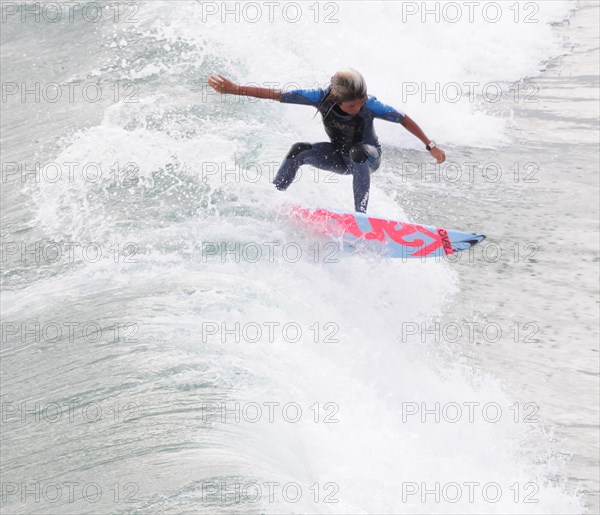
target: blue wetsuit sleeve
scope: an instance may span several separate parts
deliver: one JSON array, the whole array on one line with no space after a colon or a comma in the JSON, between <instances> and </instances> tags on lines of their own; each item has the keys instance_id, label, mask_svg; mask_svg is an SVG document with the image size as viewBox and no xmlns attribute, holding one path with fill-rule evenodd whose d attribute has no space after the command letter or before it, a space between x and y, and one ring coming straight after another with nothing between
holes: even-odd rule
<instances>
[{"instance_id":1,"label":"blue wetsuit sleeve","mask_svg":"<svg viewBox=\"0 0 600 515\"><path fill-rule=\"evenodd\" d=\"M320 89L296 89L281 94L280 102L305 105L318 106L324 96L324 90Z\"/></svg>"},{"instance_id":2,"label":"blue wetsuit sleeve","mask_svg":"<svg viewBox=\"0 0 600 515\"><path fill-rule=\"evenodd\" d=\"M372 111L375 118L380 118L389 121L397 123L403 123L405 118L405 114L388 105L381 102L375 97L369 97L366 103L366 107Z\"/></svg>"}]
</instances>

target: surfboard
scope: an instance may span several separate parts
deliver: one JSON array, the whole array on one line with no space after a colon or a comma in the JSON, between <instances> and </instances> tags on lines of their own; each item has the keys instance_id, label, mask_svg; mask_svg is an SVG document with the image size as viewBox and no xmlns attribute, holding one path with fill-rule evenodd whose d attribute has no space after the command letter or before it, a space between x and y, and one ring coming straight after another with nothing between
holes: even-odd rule
<instances>
[{"instance_id":1,"label":"surfboard","mask_svg":"<svg viewBox=\"0 0 600 515\"><path fill-rule=\"evenodd\" d=\"M484 240L486 235L447 229L439 227L409 223L401 221L370 217L363 213L324 209L308 209L296 204L286 208L286 213L296 222L325 237L341 241L346 249L368 249L393 258L426 258L447 256L468 249Z\"/></svg>"}]
</instances>

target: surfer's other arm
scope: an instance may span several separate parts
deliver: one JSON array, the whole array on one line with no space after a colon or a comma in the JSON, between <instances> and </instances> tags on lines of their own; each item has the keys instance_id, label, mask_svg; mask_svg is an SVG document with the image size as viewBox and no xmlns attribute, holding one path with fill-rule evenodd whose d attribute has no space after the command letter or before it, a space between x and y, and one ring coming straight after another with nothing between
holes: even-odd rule
<instances>
[{"instance_id":1,"label":"surfer's other arm","mask_svg":"<svg viewBox=\"0 0 600 515\"><path fill-rule=\"evenodd\" d=\"M228 79L221 75L212 75L208 77L208 84L216 91L222 94L231 94L244 96L248 96L265 99L270 99L279 101L281 97L281 91L274 88L264 88L252 86L242 86L234 83Z\"/></svg>"},{"instance_id":2,"label":"surfer's other arm","mask_svg":"<svg viewBox=\"0 0 600 515\"><path fill-rule=\"evenodd\" d=\"M427 146L432 142L424 133L417 123L405 114L402 124L406 129L418 138ZM435 146L429 150L430 154L436 159L437 163L441 163L445 161L446 156L444 151L440 147Z\"/></svg>"}]
</instances>

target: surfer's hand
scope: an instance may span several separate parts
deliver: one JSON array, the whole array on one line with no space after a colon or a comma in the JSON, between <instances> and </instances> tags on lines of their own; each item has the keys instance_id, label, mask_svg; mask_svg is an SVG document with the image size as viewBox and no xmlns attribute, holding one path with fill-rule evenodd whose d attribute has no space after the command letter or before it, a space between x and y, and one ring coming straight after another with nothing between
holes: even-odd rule
<instances>
[{"instance_id":1,"label":"surfer's hand","mask_svg":"<svg viewBox=\"0 0 600 515\"><path fill-rule=\"evenodd\" d=\"M222 94L234 94L238 91L238 86L234 83L221 75L214 76L208 76L208 83L213 89Z\"/></svg>"},{"instance_id":2,"label":"surfer's hand","mask_svg":"<svg viewBox=\"0 0 600 515\"><path fill-rule=\"evenodd\" d=\"M435 147L430 150L430 154L435 158L438 164L442 163L444 162L446 158L445 153L442 149L438 147Z\"/></svg>"}]
</instances>

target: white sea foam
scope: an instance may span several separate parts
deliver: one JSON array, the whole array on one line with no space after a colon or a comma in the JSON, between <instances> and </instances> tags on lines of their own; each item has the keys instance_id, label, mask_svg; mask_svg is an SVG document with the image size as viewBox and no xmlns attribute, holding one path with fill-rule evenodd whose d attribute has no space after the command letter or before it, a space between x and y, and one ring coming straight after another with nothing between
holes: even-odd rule
<instances>
[{"instance_id":1,"label":"white sea foam","mask_svg":"<svg viewBox=\"0 0 600 515\"><path fill-rule=\"evenodd\" d=\"M59 301L74 293L100 292L108 284L122 289L136 306L139 321L151 328L147 338L221 365L211 369L223 384L238 384L234 364L244 370L243 391L234 391L233 402L297 402L305 411L301 422L241 424L235 444L225 432L219 445L235 453L256 475L266 479L296 481L306 487L301 504L263 504L260 509L342 513L353 512L569 513L580 512L579 501L550 480L557 472L543 444L526 452L525 447L542 432L513 420L512 403L495 379L470 374L454 361L451 346L406 338L407 324L422 324L440 314L459 288L455 274L443 263L391 262L371 256L335 256L333 264L314 259L310 238L274 215L283 200L348 208L351 192L350 179L334 177L332 183L313 181L308 173L284 195L273 190L264 164L256 184L207 172L206 163L245 168L250 163L280 161L291 141L324 139L320 122L307 107L225 102L200 90L208 73L221 73L241 82L325 84L335 69L350 65L364 72L372 94L408 113L440 141L460 146L497 146L506 142L506 117L482 101L426 102L414 96L402 101L402 83L509 83L538 74L545 61L564 51L548 24L565 19L572 2L540 2L535 24L514 23L513 12L503 2L501 22L422 24L416 16L403 23L400 3L339 3L338 23L315 23L304 3L305 16L295 24L284 20L223 24L215 16L203 21L198 2L152 2L140 12L139 53L158 41L168 53L185 41L187 56L172 64L159 57L109 71L121 78L162 76L191 62L198 89L171 96L165 91L145 96L139 104L118 104L108 109L101 123L78 134L55 159L59 162L96 162L107 172L115 161L138 164L137 180L123 189L109 173L97 181L86 181L79 172L74 182L42 183L35 188L39 222L49 238L104 242L134 241L141 251L139 264L130 269L104 260L34 284L39 294ZM218 325L294 323L303 329L299 340L269 339L266 330L256 343L223 339L223 333L197 335L204 322ZM199 250L205 242L278 244L272 262L265 258L255 264L230 256L226 264L217 256L202 261ZM464 415L457 423L408 414L415 406L431 408L437 404L462 406ZM416 140L400 127L380 121L376 127L384 145L418 147ZM307 487L316 482L338 484L337 505L309 502ZM376 187L371 196L372 214L403 217L402 210ZM337 406L336 424L314 423L314 403ZM432 489L455 483L461 488L460 499L449 489L439 503L431 493L422 503L423 488ZM161 380L168 385L205 380L201 373L190 371ZM294 264L278 249L295 241L304 253ZM481 408L489 403L501 407L503 415L495 422ZM15 305L25 305L30 290L12 294ZM481 491L490 482L501 487L497 502L497 490ZM476 406L473 422L468 418L466 405ZM523 503L524 496L534 491L535 503ZM325 342L326 325L336 334ZM477 482L471 501L468 493L471 482ZM202 457L219 466L219 456ZM194 131L195 137L185 137L186 127ZM315 343L315 323L322 333ZM443 348L444 362L435 346ZM199 106L197 116L188 110Z\"/></svg>"}]
</instances>

